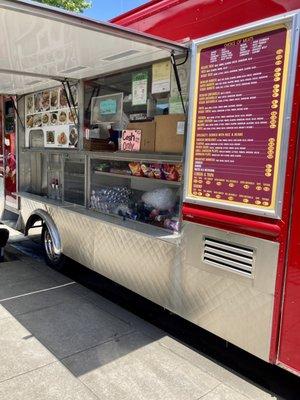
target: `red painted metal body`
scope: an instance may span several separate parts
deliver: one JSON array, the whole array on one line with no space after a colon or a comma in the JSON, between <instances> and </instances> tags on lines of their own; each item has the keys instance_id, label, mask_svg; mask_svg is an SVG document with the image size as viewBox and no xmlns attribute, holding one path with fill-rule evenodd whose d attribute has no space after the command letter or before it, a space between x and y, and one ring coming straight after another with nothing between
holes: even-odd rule
<instances>
[{"instance_id":1,"label":"red painted metal body","mask_svg":"<svg viewBox=\"0 0 300 400\"><path fill-rule=\"evenodd\" d=\"M289 152L284 193L284 200L282 216L282 220L271 220L266 218L185 204L183 208L183 215L186 220L278 242L280 246L275 294L272 335L270 353L270 362L278 363L295 372L300 374L300 205L300 163L296 159L296 151L298 136L300 92L300 63L298 63L297 70L296 86L294 94L289 146ZM202 37L250 23L300 8L300 0L155 0L113 19L112 22L152 34L174 40L183 41ZM283 302L283 293L285 289L285 296Z\"/></svg>"},{"instance_id":2,"label":"red painted metal body","mask_svg":"<svg viewBox=\"0 0 300 400\"><path fill-rule=\"evenodd\" d=\"M206 208L184 203L183 210L184 219L191 222L198 223L223 229L229 229L233 231L269 240L277 241L281 233L281 227L276 220L270 220L264 221L257 217L253 216L250 220L248 216L244 216L239 213L219 211L211 208Z\"/></svg>"},{"instance_id":3,"label":"red painted metal body","mask_svg":"<svg viewBox=\"0 0 300 400\"><path fill-rule=\"evenodd\" d=\"M297 160L295 166L291 164L288 168L287 173L288 180L294 174L294 184L286 188L292 197L290 206L291 218L289 228L289 239L283 238L284 242L282 248L285 243L287 248L285 289L283 306L279 347L278 362L290 369L299 374L300 370L300 163L299 140L300 102L300 54L299 52L297 67L298 70L294 97L292 122L290 146L294 150L290 154L291 157L297 152L296 156Z\"/></svg>"},{"instance_id":4,"label":"red painted metal body","mask_svg":"<svg viewBox=\"0 0 300 400\"><path fill-rule=\"evenodd\" d=\"M299 0L156 0L148 2L144 5L111 20L111 22L170 39L182 41L187 38L193 39L212 34L275 15L280 14L300 8L300 4Z\"/></svg>"}]
</instances>

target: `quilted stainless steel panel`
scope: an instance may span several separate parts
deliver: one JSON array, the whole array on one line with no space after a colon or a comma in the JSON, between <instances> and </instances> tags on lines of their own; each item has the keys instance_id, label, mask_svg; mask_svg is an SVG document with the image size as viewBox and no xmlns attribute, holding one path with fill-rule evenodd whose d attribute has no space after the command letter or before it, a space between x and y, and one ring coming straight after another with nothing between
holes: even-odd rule
<instances>
[{"instance_id":1,"label":"quilted stainless steel panel","mask_svg":"<svg viewBox=\"0 0 300 400\"><path fill-rule=\"evenodd\" d=\"M278 253L278 245L277 243L245 235L233 233L228 231L208 227L203 225L185 222L183 230L184 232L182 245L186 253L185 265L190 265L216 275L226 277L239 282L243 285L251 286L257 290L266 293L273 294L274 292ZM204 237L209 237L235 245L239 245L252 248L254 251L254 261L251 276L241 276L238 272L222 270L202 261L204 250Z\"/></svg>"},{"instance_id":2,"label":"quilted stainless steel panel","mask_svg":"<svg viewBox=\"0 0 300 400\"><path fill-rule=\"evenodd\" d=\"M20 202L20 212L22 229L24 228L28 219L32 212L38 209L41 209L46 210L46 206L44 202L42 201L35 201L31 199L27 199L26 197L21 197Z\"/></svg>"},{"instance_id":3,"label":"quilted stainless steel panel","mask_svg":"<svg viewBox=\"0 0 300 400\"><path fill-rule=\"evenodd\" d=\"M278 254L278 244L273 242L190 223L185 223L183 245L186 255L182 270L180 290L176 293L178 297L177 308L172 310L188 320L263 359L268 360L271 331L276 273ZM210 237L231 243L255 248L255 262L252 275L246 276L230 270L225 270L205 263L202 258L205 235Z\"/></svg>"},{"instance_id":4,"label":"quilted stainless steel panel","mask_svg":"<svg viewBox=\"0 0 300 400\"><path fill-rule=\"evenodd\" d=\"M196 324L261 358L268 360L278 251L278 245L272 242L191 223L184 223L182 240L172 242L117 225L75 211L70 208L44 205L58 227L61 237L64 253L77 261ZM254 261L252 273L246 276L231 270L225 270L205 263L202 259L204 235L237 245L249 246L254 249ZM35 208L43 208L43 203L22 198L22 215L25 220Z\"/></svg>"},{"instance_id":5,"label":"quilted stainless steel panel","mask_svg":"<svg viewBox=\"0 0 300 400\"><path fill-rule=\"evenodd\" d=\"M252 288L243 285L234 279L226 278L201 270L192 266L186 266L182 272L182 289L177 294L181 301L181 309L177 308L172 310L188 320L234 344L266 360L268 359L273 305L273 296L259 292Z\"/></svg>"},{"instance_id":6,"label":"quilted stainless steel panel","mask_svg":"<svg viewBox=\"0 0 300 400\"><path fill-rule=\"evenodd\" d=\"M72 211L67 208L55 207L56 208L51 208L50 213L57 226L61 237L63 252L64 254L89 268L93 269L94 265L94 243L97 225L97 220L92 219L80 214L80 213Z\"/></svg>"},{"instance_id":7,"label":"quilted stainless steel panel","mask_svg":"<svg viewBox=\"0 0 300 400\"><path fill-rule=\"evenodd\" d=\"M171 286L172 268L175 262L177 250L177 246L133 231L124 229L107 224L100 223L97 228L97 232L95 238L95 269L105 276L138 293L147 298L165 307L172 303L171 295L172 293Z\"/></svg>"}]
</instances>

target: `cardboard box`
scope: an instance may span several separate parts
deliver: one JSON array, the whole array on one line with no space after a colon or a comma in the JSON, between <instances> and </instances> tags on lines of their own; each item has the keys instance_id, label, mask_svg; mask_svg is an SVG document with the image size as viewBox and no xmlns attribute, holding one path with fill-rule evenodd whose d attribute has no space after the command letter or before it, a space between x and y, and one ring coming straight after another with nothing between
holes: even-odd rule
<instances>
[{"instance_id":1,"label":"cardboard box","mask_svg":"<svg viewBox=\"0 0 300 400\"><path fill-rule=\"evenodd\" d=\"M127 127L125 128L128 130L141 130L142 134L141 139L141 147L140 151L143 152L154 152L155 150L155 138L156 134L155 127L155 122L135 122L133 123L129 123Z\"/></svg>"},{"instance_id":2,"label":"cardboard box","mask_svg":"<svg viewBox=\"0 0 300 400\"><path fill-rule=\"evenodd\" d=\"M184 144L184 130L185 114L173 114L171 115L161 115L155 117L156 127L155 150L156 152L171 153L182 153Z\"/></svg>"}]
</instances>

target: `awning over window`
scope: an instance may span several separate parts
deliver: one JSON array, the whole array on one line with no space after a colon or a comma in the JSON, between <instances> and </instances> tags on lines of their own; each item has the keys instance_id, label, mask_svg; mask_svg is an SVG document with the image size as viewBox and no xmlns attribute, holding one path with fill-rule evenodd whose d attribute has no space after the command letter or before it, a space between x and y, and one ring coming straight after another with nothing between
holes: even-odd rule
<instances>
[{"instance_id":1,"label":"awning over window","mask_svg":"<svg viewBox=\"0 0 300 400\"><path fill-rule=\"evenodd\" d=\"M188 50L185 46L159 38L139 33L113 24L100 22L85 18L79 15L62 11L55 8L43 6L34 2L13 0L9 1L0 0L0 94L22 94L52 86L57 85L57 80L72 79L76 80L112 72L140 64L152 62L156 60L169 57L172 51L177 55L184 53Z\"/></svg>"}]
</instances>

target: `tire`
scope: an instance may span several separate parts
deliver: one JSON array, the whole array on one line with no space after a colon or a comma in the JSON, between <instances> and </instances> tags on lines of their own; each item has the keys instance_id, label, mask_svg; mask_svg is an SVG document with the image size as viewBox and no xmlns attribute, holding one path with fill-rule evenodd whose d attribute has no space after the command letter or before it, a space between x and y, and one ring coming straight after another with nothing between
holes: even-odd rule
<instances>
[{"instance_id":1,"label":"tire","mask_svg":"<svg viewBox=\"0 0 300 400\"><path fill-rule=\"evenodd\" d=\"M54 250L53 241L51 234L46 225L44 225L42 231L42 241L44 249L44 253L46 264L53 269L58 271L62 270L65 265L66 258L65 257L62 253L59 255L55 254Z\"/></svg>"}]
</instances>

